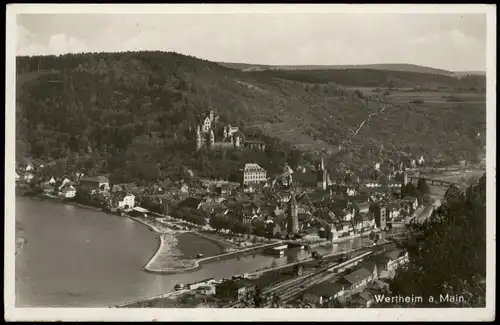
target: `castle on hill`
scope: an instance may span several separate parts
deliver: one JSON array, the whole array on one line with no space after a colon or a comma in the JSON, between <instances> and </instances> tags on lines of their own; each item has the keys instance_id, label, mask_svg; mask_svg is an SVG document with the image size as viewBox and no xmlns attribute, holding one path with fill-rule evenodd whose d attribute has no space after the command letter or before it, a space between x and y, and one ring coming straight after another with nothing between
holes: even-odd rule
<instances>
[{"instance_id":1,"label":"castle on hill","mask_svg":"<svg viewBox=\"0 0 500 325\"><path fill-rule=\"evenodd\" d=\"M219 117L214 115L214 111L210 110L201 121L201 124L196 127L196 147L198 151L202 148L215 149L228 149L233 148L237 149L240 148L241 142L241 138L238 133L240 128L231 126L230 124L224 126L223 134L221 139L216 139L215 134L216 124L218 123Z\"/></svg>"}]
</instances>

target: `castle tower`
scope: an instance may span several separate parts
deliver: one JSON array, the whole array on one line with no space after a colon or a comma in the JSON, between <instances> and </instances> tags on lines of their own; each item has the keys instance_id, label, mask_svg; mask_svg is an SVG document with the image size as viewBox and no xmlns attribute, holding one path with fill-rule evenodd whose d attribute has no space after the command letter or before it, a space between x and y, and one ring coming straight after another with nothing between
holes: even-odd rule
<instances>
[{"instance_id":1,"label":"castle tower","mask_svg":"<svg viewBox=\"0 0 500 325\"><path fill-rule=\"evenodd\" d=\"M298 206L296 201L295 194L292 194L292 196L289 202L288 211L287 231L289 235L298 233Z\"/></svg>"},{"instance_id":2,"label":"castle tower","mask_svg":"<svg viewBox=\"0 0 500 325\"><path fill-rule=\"evenodd\" d=\"M197 150L201 149L202 145L202 139L200 126L198 125L197 129L196 130L196 146Z\"/></svg>"},{"instance_id":3,"label":"castle tower","mask_svg":"<svg viewBox=\"0 0 500 325\"><path fill-rule=\"evenodd\" d=\"M320 170L325 170L324 163L324 159L322 155L320 164L319 169Z\"/></svg>"},{"instance_id":4,"label":"castle tower","mask_svg":"<svg viewBox=\"0 0 500 325\"><path fill-rule=\"evenodd\" d=\"M238 135L236 135L235 140L235 148L239 148L240 146L240 136Z\"/></svg>"},{"instance_id":5,"label":"castle tower","mask_svg":"<svg viewBox=\"0 0 500 325\"><path fill-rule=\"evenodd\" d=\"M321 161L321 162L322 163L318 164L317 177L317 188L321 189L326 190L327 186L327 181L328 175L327 177L327 172L324 167L324 161L322 156Z\"/></svg>"},{"instance_id":6,"label":"castle tower","mask_svg":"<svg viewBox=\"0 0 500 325\"><path fill-rule=\"evenodd\" d=\"M228 131L228 126L224 126L223 137L225 138L222 140L226 140L228 139L229 129Z\"/></svg>"},{"instance_id":7,"label":"castle tower","mask_svg":"<svg viewBox=\"0 0 500 325\"><path fill-rule=\"evenodd\" d=\"M212 110L210 110L209 113L210 122L213 123L214 123L214 111Z\"/></svg>"},{"instance_id":8,"label":"castle tower","mask_svg":"<svg viewBox=\"0 0 500 325\"><path fill-rule=\"evenodd\" d=\"M213 148L214 147L215 139L213 130L210 130L209 141L210 148Z\"/></svg>"}]
</instances>

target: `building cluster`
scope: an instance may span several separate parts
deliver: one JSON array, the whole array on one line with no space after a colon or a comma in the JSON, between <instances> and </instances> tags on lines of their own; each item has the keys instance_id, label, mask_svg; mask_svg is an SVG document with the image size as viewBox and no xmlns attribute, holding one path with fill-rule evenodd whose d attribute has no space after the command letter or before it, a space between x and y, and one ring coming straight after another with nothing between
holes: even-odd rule
<instances>
[{"instance_id":1,"label":"building cluster","mask_svg":"<svg viewBox=\"0 0 500 325\"><path fill-rule=\"evenodd\" d=\"M308 287L295 302L290 303L289 307L299 307L308 306L312 308L326 306L358 308L366 308L374 306L377 302L374 296L381 295L390 295L389 280L394 277L397 269L409 261L408 253L403 249L395 248L390 250L376 253L365 258L352 262L347 262L339 269L335 270L337 276L330 279ZM236 302L252 306L258 289L269 285L269 279L264 276L257 277L244 274L234 276L228 279L215 280L211 278L184 285L180 284L175 286L175 290L185 290L180 296L191 297L194 301L193 305L199 306L211 301L211 307L218 307ZM273 295L264 297L264 303L270 303Z\"/></svg>"},{"instance_id":2,"label":"building cluster","mask_svg":"<svg viewBox=\"0 0 500 325\"><path fill-rule=\"evenodd\" d=\"M49 175L45 175L43 171L43 166L34 167L31 163L27 166L16 171L16 185L20 189L24 189L33 187L37 188L45 195L49 197L57 197L67 200L75 200L80 203L95 205L101 207L105 207L111 210L120 211L126 211L132 209L136 205L135 198L136 196L129 191L121 184L111 185L109 179L103 176L90 177L86 176L81 173L76 173L72 176L68 175L61 177L56 177ZM85 202L78 200L77 193L83 191L89 193L89 197L84 198ZM25 177L17 177L20 173ZM26 171L23 174L22 170Z\"/></svg>"},{"instance_id":3,"label":"building cluster","mask_svg":"<svg viewBox=\"0 0 500 325\"><path fill-rule=\"evenodd\" d=\"M221 228L233 232L244 231L260 236L276 238L299 238L310 241L335 240L378 229L384 230L396 226L403 225L405 220L414 214L421 203L414 197L402 196L401 189L408 181L408 177L403 171L388 182L381 184L372 180L356 183L347 183L342 180L332 182L322 159L315 170L294 172L288 165L284 166L282 173L269 177L265 169L254 163L246 163L242 171L240 184L222 184L201 189L191 187L186 194L177 200L170 200L171 206L194 209L205 215L208 220L215 218L228 221L223 225L234 225L234 229Z\"/></svg>"},{"instance_id":4,"label":"building cluster","mask_svg":"<svg viewBox=\"0 0 500 325\"><path fill-rule=\"evenodd\" d=\"M238 127L228 124L223 126L223 130L221 135L216 134L219 126L220 126L219 117L215 115L213 110L210 110L204 117L199 125L196 126L196 150L199 150L203 148L210 149L234 149L245 148L254 150L265 151L265 145L263 142L255 140L250 140L244 141L242 132L240 131Z\"/></svg>"},{"instance_id":5,"label":"building cluster","mask_svg":"<svg viewBox=\"0 0 500 325\"><path fill-rule=\"evenodd\" d=\"M192 215L194 211L205 218L207 226L213 218L226 221L220 225L221 231L244 232L261 237L284 238L300 238L310 241L335 240L378 229L384 230L403 223L406 218L412 215L420 204L416 197L404 197L400 191L408 182L408 177L405 171L399 171L389 175L385 181L370 179L362 181L356 177L352 176L332 180L322 157L313 170L299 168L295 171L288 165L283 166L281 173L269 176L265 169L255 163L247 162L241 170L241 179L239 183L207 181L156 184L145 187L140 187L133 184L111 184L105 176L89 177L79 174L69 177L55 178L42 172L36 172L34 166L26 166L22 181L38 182L47 194L58 195L68 199L75 199L80 189L87 189L91 196L90 200L97 205L116 211L129 210L138 205L142 205L159 213L168 214L177 209L192 209L187 214ZM212 114L204 125L206 131L214 119ZM228 136L232 135L231 128L226 128Z\"/></svg>"},{"instance_id":6,"label":"building cluster","mask_svg":"<svg viewBox=\"0 0 500 325\"><path fill-rule=\"evenodd\" d=\"M375 254L367 258L339 270L339 275L331 280L328 280L309 287L303 296L301 303L307 303L314 307L320 307L324 305L342 305L353 308L365 308L372 307L376 302L375 296L380 295L390 295L390 288L387 280L393 278L398 267L408 262L408 253L402 249L397 248L389 251Z\"/></svg>"}]
</instances>

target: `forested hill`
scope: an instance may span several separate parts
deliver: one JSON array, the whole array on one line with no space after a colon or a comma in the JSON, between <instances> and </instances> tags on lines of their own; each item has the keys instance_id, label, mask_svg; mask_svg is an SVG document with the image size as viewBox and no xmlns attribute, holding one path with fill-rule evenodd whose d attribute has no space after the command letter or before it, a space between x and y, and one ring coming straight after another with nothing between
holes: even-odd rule
<instances>
[{"instance_id":1,"label":"forested hill","mask_svg":"<svg viewBox=\"0 0 500 325\"><path fill-rule=\"evenodd\" d=\"M250 74L221 66L215 63L174 53L156 52L129 52L125 53L92 53L57 56L17 57L17 98L16 151L17 159L28 157L58 162L54 172L61 173L84 169L88 174L109 173L113 181L180 178L189 169L200 175L227 179L246 161L255 161L271 172L280 170L284 161L293 157L296 164L302 155L291 149L292 144L302 151L333 150L371 113L380 110L379 95L370 97L329 83L315 83L263 74ZM483 110L430 110L416 107L388 109L382 120L375 119L368 124L354 141L352 151L343 162L352 166L393 155L402 150L416 154L432 155L443 152L450 157L458 152L467 152L473 155L477 144L465 138L484 126ZM220 116L220 122L239 126L246 138L266 141L268 150L263 153L241 151L215 152L195 152L195 128L204 113L211 108Z\"/></svg>"},{"instance_id":2,"label":"forested hill","mask_svg":"<svg viewBox=\"0 0 500 325\"><path fill-rule=\"evenodd\" d=\"M150 179L163 178L169 175L181 175L184 170L191 169L207 176L227 178L230 171L236 171L242 161L253 160L272 170L282 163L288 154L288 147L276 138L263 135L256 126L281 122L293 125L292 121L308 126L321 120L316 116L308 116L307 102L297 96L307 95L310 101L316 100L312 96L329 93L335 103L337 96L352 96L337 87L307 89L293 82L279 81L264 77L257 79L210 62L174 53L154 52L129 52L125 53L100 53L57 56L17 57L17 159L25 156L47 160L69 160L61 163L65 169L83 168L93 173L112 172L116 178ZM224 160L209 153L195 153L195 129L208 109L213 109L223 123L240 126L246 137L267 142L269 150L263 154L235 152L224 153ZM350 103L350 107L364 108L360 101ZM350 125L354 126L359 119L352 115ZM342 114L341 109L334 115Z\"/></svg>"},{"instance_id":3,"label":"forested hill","mask_svg":"<svg viewBox=\"0 0 500 325\"><path fill-rule=\"evenodd\" d=\"M318 69L280 70L246 71L253 76L264 75L270 77L320 84L335 83L343 86L372 87L378 87L382 86L400 88L434 88L463 89L468 90L473 89L478 90L485 89L486 85L486 80L485 76L477 75L462 75L459 77L444 74L425 72L414 72L402 70L384 70L372 68L347 68L343 69Z\"/></svg>"}]
</instances>

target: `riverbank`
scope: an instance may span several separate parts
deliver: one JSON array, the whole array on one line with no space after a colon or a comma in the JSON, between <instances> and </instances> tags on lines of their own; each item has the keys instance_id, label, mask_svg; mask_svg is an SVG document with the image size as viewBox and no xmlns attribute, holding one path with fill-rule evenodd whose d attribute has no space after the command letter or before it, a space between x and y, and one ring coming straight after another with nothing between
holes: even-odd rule
<instances>
[{"instance_id":1,"label":"riverbank","mask_svg":"<svg viewBox=\"0 0 500 325\"><path fill-rule=\"evenodd\" d=\"M87 209L99 212L101 212L109 214L116 215L116 214L111 213L100 207L93 206L89 205L87 205L63 198L64 197L55 196L43 193L44 194L30 195L25 195L24 196L25 192L21 192L21 190L16 190L16 196L32 199L46 200L50 201L54 203L58 203L62 204L75 206L83 209Z\"/></svg>"},{"instance_id":2,"label":"riverbank","mask_svg":"<svg viewBox=\"0 0 500 325\"><path fill-rule=\"evenodd\" d=\"M197 259L192 259L190 260L184 259L184 255L180 250L176 248L177 242L175 238L170 238L167 236L161 236L160 241L160 246L156 254L155 254L144 268L145 271L156 274L172 274L195 271L201 268L202 264L229 259L236 258L250 254L259 252L265 248L271 246L275 246L282 243L274 243L256 246L235 251L216 255Z\"/></svg>"},{"instance_id":3,"label":"riverbank","mask_svg":"<svg viewBox=\"0 0 500 325\"><path fill-rule=\"evenodd\" d=\"M260 251L269 246L277 245L281 242L277 242L240 249L225 253L223 253L225 249L231 248L228 243L218 239L211 238L207 234L202 234L196 231L189 231L173 230L159 220L153 220L142 218L128 216L129 218L146 226L155 232L160 234L158 248L156 252L149 261L143 268L144 271L155 274L175 274L195 271L201 268L201 265L206 263L239 257ZM203 254L204 258L194 258L197 254ZM206 243L196 243L199 239L203 239ZM188 247L183 247L188 241L191 245ZM185 258L190 255L194 256L192 258ZM189 238L189 236L196 236L197 238ZM196 244L194 248L191 243ZM213 245L207 245L208 242Z\"/></svg>"}]
</instances>

